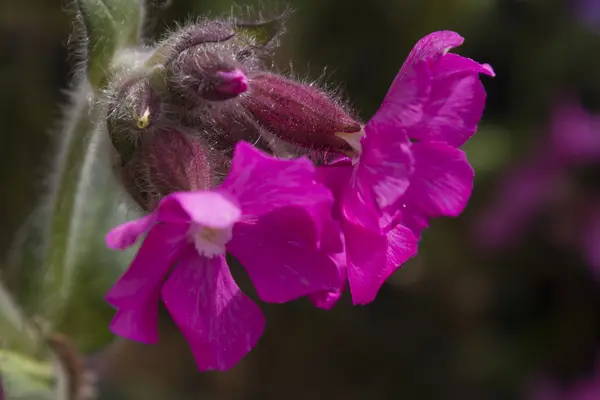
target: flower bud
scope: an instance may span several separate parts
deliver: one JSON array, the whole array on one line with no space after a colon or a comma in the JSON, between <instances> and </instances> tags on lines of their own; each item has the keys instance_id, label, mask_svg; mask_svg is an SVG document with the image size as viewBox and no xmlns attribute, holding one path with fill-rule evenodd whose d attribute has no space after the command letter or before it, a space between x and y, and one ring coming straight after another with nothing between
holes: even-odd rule
<instances>
[{"instance_id":1,"label":"flower bud","mask_svg":"<svg viewBox=\"0 0 600 400\"><path fill-rule=\"evenodd\" d=\"M235 32L231 24L227 22L219 20L209 20L204 22L187 26L176 33L166 44L170 51L172 57L196 46L211 43L215 43L227 41L235 36Z\"/></svg>"},{"instance_id":2,"label":"flower bud","mask_svg":"<svg viewBox=\"0 0 600 400\"><path fill-rule=\"evenodd\" d=\"M361 124L351 117L345 109L327 94L310 85L299 83L274 74L266 73L262 73L251 76L250 81L250 86L248 94L242 97L242 103L258 124L270 133L287 142L310 149L328 151L334 151L349 154L353 153L352 147L344 140L337 135L341 133L352 133L361 131Z\"/></svg>"},{"instance_id":3,"label":"flower bud","mask_svg":"<svg viewBox=\"0 0 600 400\"><path fill-rule=\"evenodd\" d=\"M208 147L198 138L177 129L170 129L154 132L137 148L130 160L120 170L120 174L127 190L143 209L150 211L155 208L161 199L172 192L205 189L212 187L215 182L215 174L213 170L213 162Z\"/></svg>"},{"instance_id":4,"label":"flower bud","mask_svg":"<svg viewBox=\"0 0 600 400\"><path fill-rule=\"evenodd\" d=\"M236 59L232 46L207 45L205 46L188 48L174 58L167 68L169 77L168 82L169 88L178 93L191 104L192 108L206 101L224 101L238 96L246 91L248 87L248 79L243 67Z\"/></svg>"},{"instance_id":5,"label":"flower bud","mask_svg":"<svg viewBox=\"0 0 600 400\"><path fill-rule=\"evenodd\" d=\"M232 102L222 107L213 107L202 109L194 109L182 115L181 122L184 126L191 126L197 131L202 132L202 136L206 139L212 149L220 153L229 158L233 157L233 150L236 143L243 140L253 144L256 147L268 153L272 152L268 133L256 123L251 115L237 102Z\"/></svg>"},{"instance_id":6,"label":"flower bud","mask_svg":"<svg viewBox=\"0 0 600 400\"><path fill-rule=\"evenodd\" d=\"M230 71L220 70L215 73L217 79L221 81L215 86L214 90L222 95L228 95L232 97L242 93L246 91L248 87L248 79L246 75L240 69L235 69Z\"/></svg>"},{"instance_id":7,"label":"flower bud","mask_svg":"<svg viewBox=\"0 0 600 400\"><path fill-rule=\"evenodd\" d=\"M145 64L148 66L153 66L159 64L169 64L177 55L186 50L193 47L211 43L225 42L233 38L236 34L232 25L228 21L216 20L207 20L186 26L180 29L159 44L154 53Z\"/></svg>"},{"instance_id":8,"label":"flower bud","mask_svg":"<svg viewBox=\"0 0 600 400\"><path fill-rule=\"evenodd\" d=\"M121 163L127 162L133 153L137 144L141 139L140 135L149 131L159 125L164 114L162 109L163 103L157 91L153 89L147 79L143 78L138 80L126 82L109 100L107 122L108 132L114 147L120 155Z\"/></svg>"}]
</instances>

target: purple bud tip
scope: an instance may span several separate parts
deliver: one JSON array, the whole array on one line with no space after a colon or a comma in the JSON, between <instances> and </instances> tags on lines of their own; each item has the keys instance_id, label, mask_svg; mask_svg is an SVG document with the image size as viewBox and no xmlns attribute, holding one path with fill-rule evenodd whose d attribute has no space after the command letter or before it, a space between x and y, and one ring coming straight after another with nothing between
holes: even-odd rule
<instances>
[{"instance_id":1,"label":"purple bud tip","mask_svg":"<svg viewBox=\"0 0 600 400\"><path fill-rule=\"evenodd\" d=\"M222 82L216 87L216 90L224 94L237 95L246 92L248 88L248 79L245 73L239 69L235 69L231 71L218 71L217 75Z\"/></svg>"}]
</instances>

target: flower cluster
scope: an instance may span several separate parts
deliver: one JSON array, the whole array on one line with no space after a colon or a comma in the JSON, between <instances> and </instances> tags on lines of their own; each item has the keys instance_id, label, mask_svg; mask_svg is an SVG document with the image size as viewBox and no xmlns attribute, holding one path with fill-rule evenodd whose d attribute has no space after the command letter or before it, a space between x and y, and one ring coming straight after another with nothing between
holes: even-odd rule
<instances>
[{"instance_id":1,"label":"flower cluster","mask_svg":"<svg viewBox=\"0 0 600 400\"><path fill-rule=\"evenodd\" d=\"M190 344L200 370L231 368L258 342L265 320L258 306L242 293L229 272L225 254L235 257L247 271L261 301L280 303L307 296L319 307L330 308L338 301L348 281L354 305L372 302L383 282L403 263L416 254L419 237L432 218L459 215L469 199L473 183L473 171L460 147L475 133L484 108L485 92L478 75L495 75L490 67L448 52L464 39L450 31L435 32L417 42L375 115L363 126L342 105L322 90L262 70L256 60L249 61L247 49L226 26L218 24L200 31L192 29L170 42L170 51L162 50L163 68L171 68L163 87L152 88L152 77L144 81L145 95L131 94L136 85L125 85L125 94L116 94L112 115L135 115L134 129L147 129L154 120L154 131L139 142L128 140L128 147L113 139L128 181L149 215L116 228L106 236L109 248L124 249L145 237L131 265L107 295L107 301L118 310L110 328L118 335L145 343L157 343L158 306L161 301ZM205 38L209 47L188 46L190 32ZM233 149L231 155L221 140L210 144L207 137L225 137ZM317 166L301 154L319 154Z\"/></svg>"}]
</instances>

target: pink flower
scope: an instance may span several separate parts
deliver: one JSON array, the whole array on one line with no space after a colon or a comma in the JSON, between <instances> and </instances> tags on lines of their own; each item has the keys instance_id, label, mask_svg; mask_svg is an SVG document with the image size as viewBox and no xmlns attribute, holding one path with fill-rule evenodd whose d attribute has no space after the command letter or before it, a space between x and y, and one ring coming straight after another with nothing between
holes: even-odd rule
<instances>
[{"instance_id":1,"label":"pink flower","mask_svg":"<svg viewBox=\"0 0 600 400\"><path fill-rule=\"evenodd\" d=\"M580 102L567 95L562 98L554 108L554 114L551 122L549 135L550 143L547 153L554 158L555 164L565 167L572 165L578 165L595 164L600 157L600 136L598 132L600 129L600 116L593 114L586 110Z\"/></svg>"},{"instance_id":2,"label":"pink flower","mask_svg":"<svg viewBox=\"0 0 600 400\"><path fill-rule=\"evenodd\" d=\"M285 302L318 291L331 290L340 286L338 268L327 253L341 251L339 234L331 217L332 195L326 187L315 181L315 167L305 158L294 160L278 160L261 153L243 141L236 146L230 173L222 185L212 190L173 193L162 200L153 214L113 229L107 236L108 247L121 250L132 245L142 234L147 234L136 256L126 272L107 294L106 300L119 310L110 327L115 334L144 343L157 343L158 304L161 299L190 345L200 370L226 370L235 365L257 342L262 333L264 318L258 306L242 293L230 274L225 257L226 251L237 258L247 271L262 300L276 303Z\"/></svg>"},{"instance_id":3,"label":"pink flower","mask_svg":"<svg viewBox=\"0 0 600 400\"><path fill-rule=\"evenodd\" d=\"M600 6L597 0L574 0L570 2L572 6L579 21L589 28L597 33L600 29Z\"/></svg>"},{"instance_id":4,"label":"pink flower","mask_svg":"<svg viewBox=\"0 0 600 400\"><path fill-rule=\"evenodd\" d=\"M545 154L536 154L533 158L512 168L506 175L489 208L478 220L474 228L475 239L478 244L487 249L500 249L512 246L520 242L523 234L533 222L540 211L546 208L559 187L562 177L561 168L557 168L554 160Z\"/></svg>"},{"instance_id":5,"label":"pink flower","mask_svg":"<svg viewBox=\"0 0 600 400\"><path fill-rule=\"evenodd\" d=\"M430 34L418 42L393 82L381 106L359 135L337 133L351 144L360 154L354 165L342 160L333 165L320 168L321 180L334 191L339 211L336 216L340 221L345 239L346 257L346 271L354 304L364 304L372 301L383 283L395 269L416 253L418 237L431 218L442 216L457 216L462 212L471 194L473 182L473 171L464 154L458 147L465 143L475 132L483 111L486 95L478 74L495 75L491 67L448 52L463 42L463 38L454 32L443 31ZM312 296L318 306L331 307L332 297Z\"/></svg>"},{"instance_id":6,"label":"pink flower","mask_svg":"<svg viewBox=\"0 0 600 400\"><path fill-rule=\"evenodd\" d=\"M490 250L500 250L518 244L542 211L551 207L552 202L568 182L568 172L575 168L590 166L595 164L600 156L600 116L589 113L584 107L569 95L565 95L557 102L553 112L548 131L535 146L534 152L525 160L507 173L502 180L493 201L480 217L474 227L474 240L481 246ZM588 261L595 271L600 271L600 254L596 249L597 238L600 238L600 213L594 207L590 207L587 225L579 229L587 234L582 240L578 240L584 247ZM572 209L586 209L587 205L577 204Z\"/></svg>"}]
</instances>

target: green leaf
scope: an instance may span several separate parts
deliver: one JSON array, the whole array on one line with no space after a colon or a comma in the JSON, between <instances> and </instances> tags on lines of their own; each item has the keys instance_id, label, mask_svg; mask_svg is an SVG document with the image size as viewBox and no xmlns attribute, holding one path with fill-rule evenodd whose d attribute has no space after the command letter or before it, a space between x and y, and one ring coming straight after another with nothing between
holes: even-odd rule
<instances>
[{"instance_id":1,"label":"green leaf","mask_svg":"<svg viewBox=\"0 0 600 400\"><path fill-rule=\"evenodd\" d=\"M41 362L12 351L0 350L0 373L2 377L3 388L7 399L14 400L56 400L55 391L53 387L54 375L52 365L48 363Z\"/></svg>"},{"instance_id":2,"label":"green leaf","mask_svg":"<svg viewBox=\"0 0 600 400\"><path fill-rule=\"evenodd\" d=\"M89 81L92 86L96 90L105 86L107 82L107 76L113 59L118 50L138 44L143 23L143 5L141 0L77 0L77 3L80 19L84 26L87 40L87 72Z\"/></svg>"},{"instance_id":3,"label":"green leaf","mask_svg":"<svg viewBox=\"0 0 600 400\"><path fill-rule=\"evenodd\" d=\"M21 351L26 354L35 355L41 349L42 341L40 334L28 321L20 308L16 303L11 295L0 281L0 338L2 346L8 348Z\"/></svg>"},{"instance_id":4,"label":"green leaf","mask_svg":"<svg viewBox=\"0 0 600 400\"><path fill-rule=\"evenodd\" d=\"M92 108L93 101L88 89L82 88L77 97L78 108L66 127L61 150L58 155L52 193L49 206L50 220L47 228L42 268L44 279L40 292L38 304L52 331L56 330L75 338L80 349L85 351L105 343L111 337L107 326L113 311L103 302L104 294L127 266L132 256L132 250L125 252L116 252L106 248L104 238L107 232L113 227L137 216L131 200L124 193L111 168L111 147L103 116L105 111L102 107Z\"/></svg>"}]
</instances>

